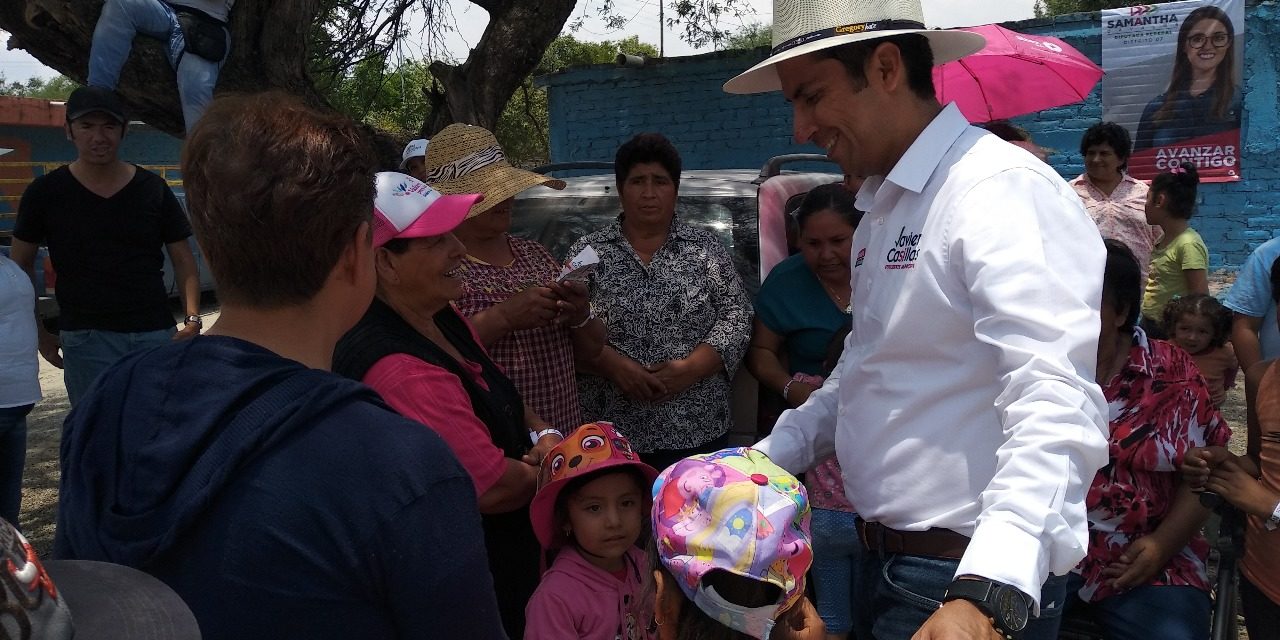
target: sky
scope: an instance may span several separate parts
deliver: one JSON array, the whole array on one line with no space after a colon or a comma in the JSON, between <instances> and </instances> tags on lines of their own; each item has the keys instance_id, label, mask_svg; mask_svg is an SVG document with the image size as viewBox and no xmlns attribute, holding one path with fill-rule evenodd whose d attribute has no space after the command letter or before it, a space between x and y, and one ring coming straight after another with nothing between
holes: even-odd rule
<instances>
[{"instance_id":1,"label":"sky","mask_svg":"<svg viewBox=\"0 0 1280 640\"><path fill-rule=\"evenodd\" d=\"M1033 14L1034 0L921 0L927 27L968 26L1030 18ZM616 31L608 31L599 20L594 19L593 3L582 1L574 16L585 15L589 18L580 30L572 35L581 40L615 40L637 35L642 41L657 45L659 41L658 3L663 0L614 0L617 13L630 19L625 27ZM489 17L484 10L464 0L450 0L456 28L443 39L443 46L457 59L465 58L467 50L479 40ZM6 50L0 46L0 72L7 81L24 80L33 76L47 78L55 76L58 72L44 66L22 50ZM696 50L679 40L679 30L667 28L663 36L666 56L690 55L711 50L707 48ZM743 22L771 23L772 0L748 0L756 13L744 17ZM427 44L414 34L399 53L406 58L420 58ZM0 30L0 43L7 42L8 34ZM727 23L731 29L737 20L731 19Z\"/></svg>"}]
</instances>

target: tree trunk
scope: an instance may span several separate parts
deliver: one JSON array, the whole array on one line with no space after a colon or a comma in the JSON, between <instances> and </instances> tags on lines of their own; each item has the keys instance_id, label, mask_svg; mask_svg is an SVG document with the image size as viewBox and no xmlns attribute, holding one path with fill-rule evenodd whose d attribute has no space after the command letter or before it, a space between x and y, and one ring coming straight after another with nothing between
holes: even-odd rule
<instances>
[{"instance_id":1,"label":"tree trunk","mask_svg":"<svg viewBox=\"0 0 1280 640\"><path fill-rule=\"evenodd\" d=\"M435 62L430 68L444 90L424 89L434 106L422 130L432 134L452 122L473 123L493 130L509 98L533 70L570 15L577 0L471 0L492 16L486 31L466 62L456 66ZM332 109L306 72L311 26L322 9L323 0L237 0L230 16L232 40L231 53L220 74L216 93L282 89L319 108ZM22 48L39 60L81 84L86 81L92 34L104 0L0 0L0 27L10 33L9 48ZM174 75L160 41L138 36L117 88L133 116L178 137L183 136L184 126ZM399 161L400 142L370 128L370 134L380 155L393 165Z\"/></svg>"},{"instance_id":2,"label":"tree trunk","mask_svg":"<svg viewBox=\"0 0 1280 640\"><path fill-rule=\"evenodd\" d=\"M238 0L230 16L232 39L230 56L220 75L217 91L256 91L272 88L283 89L318 107L328 108L324 99L314 88L305 71L308 29L296 25L310 25L318 10L320 0ZM87 79L89 53L93 30L103 4L102 0L7 0L0 4L0 27L10 33L9 48L22 48L46 65L83 84ZM174 75L160 41L145 37L135 39L132 53L121 74L118 90L134 117L181 138L184 127Z\"/></svg>"},{"instance_id":3,"label":"tree trunk","mask_svg":"<svg viewBox=\"0 0 1280 640\"><path fill-rule=\"evenodd\" d=\"M430 66L431 73L443 86L443 91L426 90L432 107L422 131L428 137L451 123L458 122L478 125L494 131L506 104L525 79L537 66L547 48L563 28L578 0L472 0L490 13L490 21L480 41L463 64L455 66L437 62Z\"/></svg>"}]
</instances>

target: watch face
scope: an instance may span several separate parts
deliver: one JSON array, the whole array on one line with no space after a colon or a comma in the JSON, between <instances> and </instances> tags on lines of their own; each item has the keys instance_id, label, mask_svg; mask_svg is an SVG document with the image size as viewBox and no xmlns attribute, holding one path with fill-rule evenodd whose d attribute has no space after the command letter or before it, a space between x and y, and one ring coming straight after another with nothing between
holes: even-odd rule
<instances>
[{"instance_id":1,"label":"watch face","mask_svg":"<svg viewBox=\"0 0 1280 640\"><path fill-rule=\"evenodd\" d=\"M994 600L995 609L1003 628L1014 633L1022 631L1028 623L1029 617L1029 609L1025 597L1016 589L1003 586L997 589Z\"/></svg>"}]
</instances>

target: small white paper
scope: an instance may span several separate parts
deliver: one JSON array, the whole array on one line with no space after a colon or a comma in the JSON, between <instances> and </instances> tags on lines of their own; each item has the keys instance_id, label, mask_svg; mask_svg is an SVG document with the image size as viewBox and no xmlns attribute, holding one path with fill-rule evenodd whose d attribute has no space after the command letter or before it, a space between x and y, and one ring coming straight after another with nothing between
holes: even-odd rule
<instances>
[{"instance_id":1,"label":"small white paper","mask_svg":"<svg viewBox=\"0 0 1280 640\"><path fill-rule=\"evenodd\" d=\"M588 245L574 257L564 266L560 275L557 279L558 282L572 281L581 282L587 281L590 275L598 267L599 257L595 249Z\"/></svg>"}]
</instances>

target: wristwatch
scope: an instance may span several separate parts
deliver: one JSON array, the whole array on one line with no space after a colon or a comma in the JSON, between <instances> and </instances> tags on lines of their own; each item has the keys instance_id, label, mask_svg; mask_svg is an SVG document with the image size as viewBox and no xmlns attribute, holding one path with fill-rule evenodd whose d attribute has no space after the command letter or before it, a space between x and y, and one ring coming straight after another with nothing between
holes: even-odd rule
<instances>
[{"instance_id":1,"label":"wristwatch","mask_svg":"<svg viewBox=\"0 0 1280 640\"><path fill-rule=\"evenodd\" d=\"M995 629L1007 640L1018 640L1029 622L1031 598L1011 585L983 578L966 578L954 580L950 585L943 599L944 603L959 599L964 599L974 604L990 618Z\"/></svg>"},{"instance_id":2,"label":"wristwatch","mask_svg":"<svg viewBox=\"0 0 1280 640\"><path fill-rule=\"evenodd\" d=\"M1280 503L1277 504L1269 518L1263 523L1266 530L1273 531L1280 528Z\"/></svg>"},{"instance_id":3,"label":"wristwatch","mask_svg":"<svg viewBox=\"0 0 1280 640\"><path fill-rule=\"evenodd\" d=\"M202 320L201 316L197 315L189 315L185 317L184 324L194 324L198 327L202 327Z\"/></svg>"}]
</instances>

